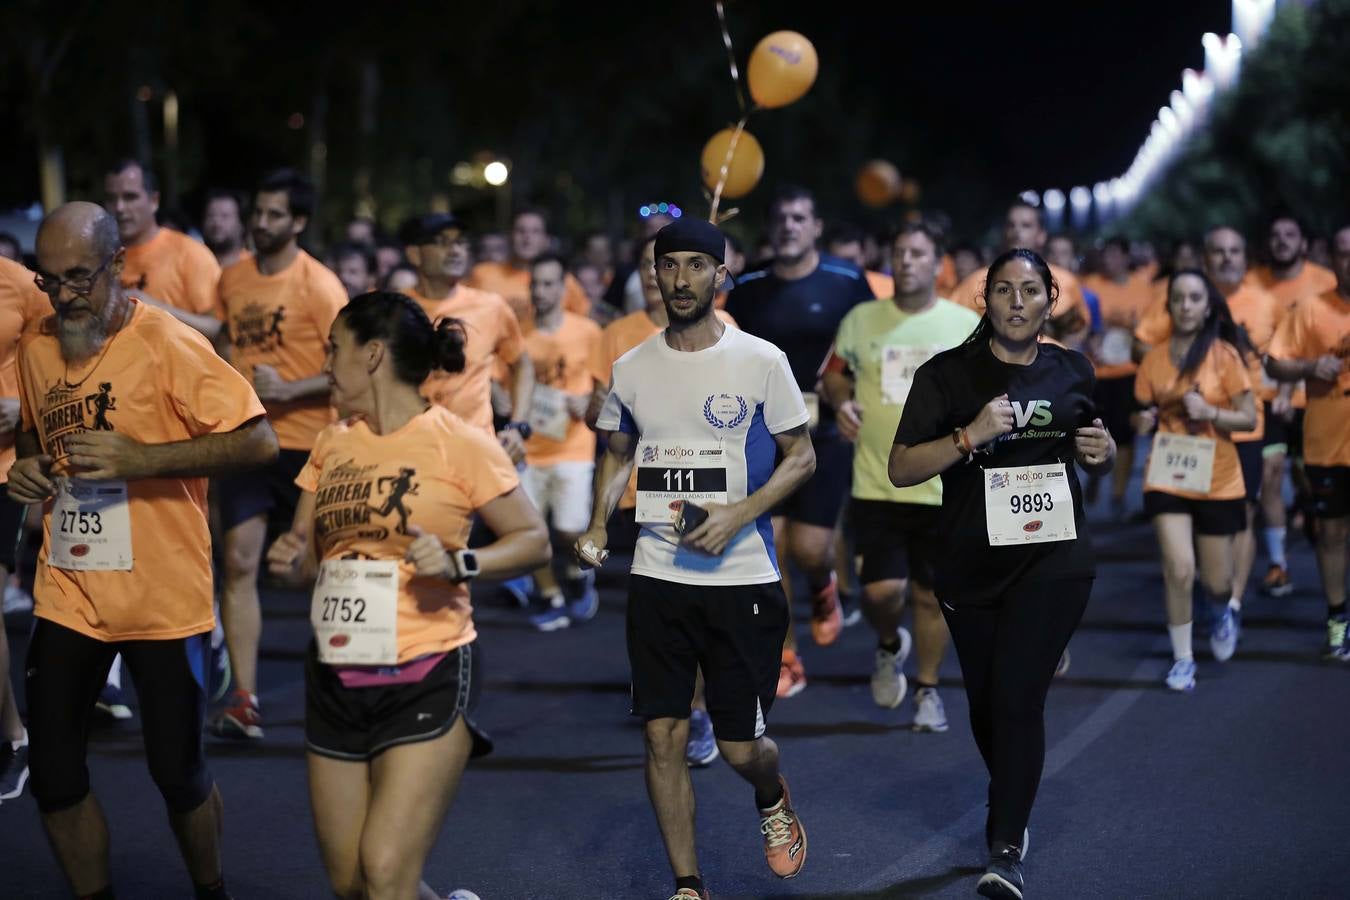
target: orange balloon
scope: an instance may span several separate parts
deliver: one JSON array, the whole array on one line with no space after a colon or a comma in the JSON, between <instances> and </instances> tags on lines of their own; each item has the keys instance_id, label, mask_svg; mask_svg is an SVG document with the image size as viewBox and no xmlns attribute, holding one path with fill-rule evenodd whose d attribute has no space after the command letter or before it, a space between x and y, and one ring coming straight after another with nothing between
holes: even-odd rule
<instances>
[{"instance_id":1,"label":"orange balloon","mask_svg":"<svg viewBox=\"0 0 1350 900\"><path fill-rule=\"evenodd\" d=\"M900 192L902 181L899 171L892 163L880 159L867 162L860 169L855 180L855 189L860 200L865 204L872 207L884 207L894 202Z\"/></svg>"},{"instance_id":2,"label":"orange balloon","mask_svg":"<svg viewBox=\"0 0 1350 900\"><path fill-rule=\"evenodd\" d=\"M738 198L750 193L758 183L763 173L765 163L762 149L758 141L748 132L743 130L738 138L735 150L727 167L727 175L721 196L728 198ZM701 159L702 180L709 190L715 191L734 129L726 128L713 135L703 149Z\"/></svg>"},{"instance_id":3,"label":"orange balloon","mask_svg":"<svg viewBox=\"0 0 1350 900\"><path fill-rule=\"evenodd\" d=\"M764 108L775 108L789 105L804 96L813 84L818 72L818 59L815 48L806 37L794 31L779 31L767 35L755 47L750 57L747 73L750 94L756 104Z\"/></svg>"}]
</instances>

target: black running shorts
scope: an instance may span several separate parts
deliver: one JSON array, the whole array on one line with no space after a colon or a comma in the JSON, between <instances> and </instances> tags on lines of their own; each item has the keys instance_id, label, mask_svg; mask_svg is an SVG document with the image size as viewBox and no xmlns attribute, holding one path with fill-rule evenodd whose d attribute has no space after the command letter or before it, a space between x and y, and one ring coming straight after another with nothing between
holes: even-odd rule
<instances>
[{"instance_id":1,"label":"black running shorts","mask_svg":"<svg viewBox=\"0 0 1350 900\"><path fill-rule=\"evenodd\" d=\"M1305 471L1310 484L1316 517L1332 519L1350 516L1350 467L1336 466L1327 467L1307 465Z\"/></svg>"},{"instance_id":2,"label":"black running shorts","mask_svg":"<svg viewBox=\"0 0 1350 900\"><path fill-rule=\"evenodd\" d=\"M753 741L764 733L766 719L775 698L783 644L788 623L787 602L780 582L746 585L690 585L638 575L630 576L627 610L627 643L632 673L632 713L647 720L662 718L686 719L690 714L697 671L701 667L705 678L707 707L716 737L727 741Z\"/></svg>"},{"instance_id":3,"label":"black running shorts","mask_svg":"<svg viewBox=\"0 0 1350 900\"><path fill-rule=\"evenodd\" d=\"M940 545L939 528L941 506L861 499L853 498L850 511L856 552L864 558L859 580L865 585L887 580L903 580L912 577L917 584L930 589L934 586L934 560Z\"/></svg>"}]
</instances>

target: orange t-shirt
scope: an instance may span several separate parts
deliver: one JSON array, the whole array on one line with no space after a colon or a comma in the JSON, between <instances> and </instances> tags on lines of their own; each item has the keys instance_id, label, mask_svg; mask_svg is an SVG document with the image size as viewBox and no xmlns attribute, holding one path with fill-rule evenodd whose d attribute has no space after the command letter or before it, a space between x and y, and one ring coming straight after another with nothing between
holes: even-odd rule
<instances>
[{"instance_id":1,"label":"orange t-shirt","mask_svg":"<svg viewBox=\"0 0 1350 900\"><path fill-rule=\"evenodd\" d=\"M884 299L893 297L895 293L895 285L893 277L881 272L870 270L864 272L869 287L876 298Z\"/></svg>"},{"instance_id":2,"label":"orange t-shirt","mask_svg":"<svg viewBox=\"0 0 1350 900\"><path fill-rule=\"evenodd\" d=\"M1227 433L1217 430L1211 422L1193 422L1186 417L1182 397L1196 386L1207 402L1222 409L1231 409L1239 395L1251 390L1250 376L1236 349L1225 342L1216 340L1195 373L1183 380L1171 360L1169 347L1165 344L1154 347L1141 361L1135 382L1135 398L1141 405L1158 407L1158 431L1174 434L1187 434L1215 439L1216 443L1210 490L1207 494L1172 488L1147 488L1183 497L1218 500L1239 499L1245 497L1245 486L1234 441Z\"/></svg>"},{"instance_id":3,"label":"orange t-shirt","mask_svg":"<svg viewBox=\"0 0 1350 900\"><path fill-rule=\"evenodd\" d=\"M661 331L645 310L638 310L613 321L603 329L591 358L591 371L596 383L605 386L610 385L614 363L627 352ZM633 509L636 505L636 467L618 504L618 509ZM724 311L716 309L715 314L727 326L738 327L733 317Z\"/></svg>"},{"instance_id":4,"label":"orange t-shirt","mask_svg":"<svg viewBox=\"0 0 1350 900\"><path fill-rule=\"evenodd\" d=\"M1275 296L1282 306L1286 310L1302 297L1317 295L1336 290L1337 282L1334 272L1327 268L1305 259L1299 275L1291 279L1283 280L1278 279L1269 267L1255 267L1248 271L1248 280L1263 288Z\"/></svg>"},{"instance_id":5,"label":"orange t-shirt","mask_svg":"<svg viewBox=\"0 0 1350 900\"><path fill-rule=\"evenodd\" d=\"M433 371L421 388L422 395L435 404L445 407L470 424L480 428L490 435L494 435L491 399L491 384L499 364L513 365L520 359L525 347L519 322L506 302L498 295L457 284L449 297L441 300L431 300L410 289L407 293L420 304L434 323L447 316L458 319L463 323L466 335L466 365L464 371L455 374Z\"/></svg>"},{"instance_id":6,"label":"orange t-shirt","mask_svg":"<svg viewBox=\"0 0 1350 900\"><path fill-rule=\"evenodd\" d=\"M126 249L125 263L120 278L122 286L133 294L144 293L184 311L202 315L216 315L216 288L221 275L221 269L214 256L205 245L171 228L160 227L156 235L146 243Z\"/></svg>"},{"instance_id":7,"label":"orange t-shirt","mask_svg":"<svg viewBox=\"0 0 1350 900\"><path fill-rule=\"evenodd\" d=\"M600 342L601 328L589 319L563 311L561 325L552 333L536 327L525 336L525 346L533 363L537 384L553 388L566 394L591 396L596 382L592 370L592 360ZM548 466L563 462L586 462L595 460L596 436L583 420L573 419L569 424L564 441L557 441L536 431L526 444L526 460L530 466Z\"/></svg>"},{"instance_id":8,"label":"orange t-shirt","mask_svg":"<svg viewBox=\"0 0 1350 900\"><path fill-rule=\"evenodd\" d=\"M22 333L53 312L49 299L34 283L34 273L19 263L0 257L0 398L19 399L20 389L17 368L17 352ZM7 482L9 470L15 460L15 430L0 432L0 485Z\"/></svg>"},{"instance_id":9,"label":"orange t-shirt","mask_svg":"<svg viewBox=\"0 0 1350 900\"><path fill-rule=\"evenodd\" d=\"M1308 378L1306 382L1307 408L1304 429L1304 458L1307 464L1318 466L1350 466L1350 301L1334 290L1319 295L1304 297L1282 319L1268 350L1270 357L1279 360L1314 360L1329 353L1342 359L1344 367L1335 383Z\"/></svg>"},{"instance_id":10,"label":"orange t-shirt","mask_svg":"<svg viewBox=\"0 0 1350 900\"><path fill-rule=\"evenodd\" d=\"M414 538L409 532L412 526L437 537L449 551L466 548L474 511L518 487L518 475L504 450L489 436L441 407L433 406L390 435L376 435L362 419L348 419L323 429L295 484L315 495L313 533L320 559L398 560L399 568L397 623L398 663L460 647L475 639L469 587L437 577L419 577L404 557Z\"/></svg>"},{"instance_id":11,"label":"orange t-shirt","mask_svg":"<svg viewBox=\"0 0 1350 900\"><path fill-rule=\"evenodd\" d=\"M951 291L955 289L959 281L957 275L954 261L950 254L944 254L940 262L935 284L935 289L938 294L945 297L949 295ZM882 294L877 294L877 298L883 298Z\"/></svg>"},{"instance_id":12,"label":"orange t-shirt","mask_svg":"<svg viewBox=\"0 0 1350 900\"><path fill-rule=\"evenodd\" d=\"M1124 329L1132 337L1140 319L1148 307L1150 298L1150 286L1148 280L1137 275L1130 275L1122 285L1102 275L1092 274L1082 278L1082 286L1094 292L1098 297L1103 328L1107 330ZM1137 372L1137 365L1132 361L1115 364L1102 363L1094 359L1094 366L1098 379L1127 377Z\"/></svg>"},{"instance_id":13,"label":"orange t-shirt","mask_svg":"<svg viewBox=\"0 0 1350 900\"><path fill-rule=\"evenodd\" d=\"M530 295L530 273L528 268L516 268L508 262L485 261L475 265L466 281L467 285L485 291L498 294L506 300L520 322L523 332L533 327L534 311ZM566 273L563 301L564 310L587 317L591 311L591 303L583 288L571 273Z\"/></svg>"},{"instance_id":14,"label":"orange t-shirt","mask_svg":"<svg viewBox=\"0 0 1350 900\"><path fill-rule=\"evenodd\" d=\"M1262 289L1244 281L1238 288L1226 297L1233 320L1245 329L1257 351L1248 358L1249 375L1255 396L1260 402L1256 403L1257 427L1252 431L1233 434L1233 439L1237 444L1264 438L1264 403L1274 399L1280 386L1265 375L1261 357L1266 353L1284 311L1274 296ZM1136 329L1135 336L1143 343L1153 346L1161 344L1172 336L1172 325L1164 291L1161 304L1155 294L1149 310Z\"/></svg>"},{"instance_id":15,"label":"orange t-shirt","mask_svg":"<svg viewBox=\"0 0 1350 900\"><path fill-rule=\"evenodd\" d=\"M55 336L42 329L29 329L20 341L19 370L24 429L35 429L44 453L54 457L53 473L71 476L66 441L72 434L93 430L112 430L144 444L163 444L230 432L266 413L250 387L201 335L162 310L137 302L128 323L106 342L100 354L80 365L67 366ZM162 477L127 481L133 567L128 571L71 571L48 566L52 503L45 504L44 537L35 583L35 614L100 641L170 639L206 632L214 626L211 544L207 521L207 477Z\"/></svg>"},{"instance_id":16,"label":"orange t-shirt","mask_svg":"<svg viewBox=\"0 0 1350 900\"><path fill-rule=\"evenodd\" d=\"M234 366L252 383L254 365L273 366L283 380L296 381L318 376L322 372L331 325L349 297L335 274L302 250L293 262L278 274L262 275L255 260L242 260L227 268L220 279L216 313L228 327ZM283 449L310 450L317 433L333 421L334 415L326 393L287 403L269 403L266 409Z\"/></svg>"},{"instance_id":17,"label":"orange t-shirt","mask_svg":"<svg viewBox=\"0 0 1350 900\"><path fill-rule=\"evenodd\" d=\"M1084 328L1090 323L1090 316L1077 278L1073 273L1052 264L1047 264L1054 280L1060 289L1053 316L1055 320L1077 311ZM985 310L983 292L988 271L986 267L974 271L953 288L949 294L944 295L950 300L982 314Z\"/></svg>"}]
</instances>

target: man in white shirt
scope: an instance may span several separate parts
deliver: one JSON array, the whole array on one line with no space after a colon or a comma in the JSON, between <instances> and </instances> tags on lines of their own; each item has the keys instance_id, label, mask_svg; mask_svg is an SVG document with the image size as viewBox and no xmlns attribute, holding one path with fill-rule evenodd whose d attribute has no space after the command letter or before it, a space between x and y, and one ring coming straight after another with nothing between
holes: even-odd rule
<instances>
[{"instance_id":1,"label":"man in white shirt","mask_svg":"<svg viewBox=\"0 0 1350 900\"><path fill-rule=\"evenodd\" d=\"M768 512L809 478L815 467L806 407L784 354L772 344L726 326L712 313L713 298L726 280L725 239L716 227L689 217L664 227L655 240L656 271L669 319L668 327L628 352L614 364L610 391L596 425L609 442L597 476L591 527L575 544L579 557L592 566L604 561L607 523L636 463L638 537L629 589L627 634L632 676L633 713L645 719L648 788L676 880L676 897L706 897L695 853L693 793L684 758L697 670L705 677L707 705L721 754L754 788L767 861L780 878L796 876L806 859L806 837L779 771L777 746L765 736L765 717L774 700L787 613Z\"/></svg>"}]
</instances>

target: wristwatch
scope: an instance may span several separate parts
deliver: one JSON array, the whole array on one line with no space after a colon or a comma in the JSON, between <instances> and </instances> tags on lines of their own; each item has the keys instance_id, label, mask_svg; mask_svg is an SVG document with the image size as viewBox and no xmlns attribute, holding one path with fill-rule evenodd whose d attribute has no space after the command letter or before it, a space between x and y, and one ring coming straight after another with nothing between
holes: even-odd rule
<instances>
[{"instance_id":1,"label":"wristwatch","mask_svg":"<svg viewBox=\"0 0 1350 900\"><path fill-rule=\"evenodd\" d=\"M518 431L522 439L527 441L532 437L533 433L532 426L527 422L521 421L507 423L502 430L510 429Z\"/></svg>"},{"instance_id":2,"label":"wristwatch","mask_svg":"<svg viewBox=\"0 0 1350 900\"><path fill-rule=\"evenodd\" d=\"M480 570L475 551L468 549L460 549L453 551L449 551L454 571L446 573L446 578L453 583L463 583L477 576Z\"/></svg>"}]
</instances>

